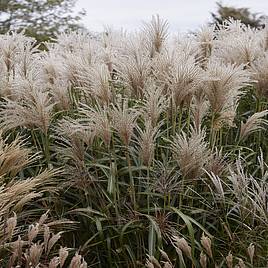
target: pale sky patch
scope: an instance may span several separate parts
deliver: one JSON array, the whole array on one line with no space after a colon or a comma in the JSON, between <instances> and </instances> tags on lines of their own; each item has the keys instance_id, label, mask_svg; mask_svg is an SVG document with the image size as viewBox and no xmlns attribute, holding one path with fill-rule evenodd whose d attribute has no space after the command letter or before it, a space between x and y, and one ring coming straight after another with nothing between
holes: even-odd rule
<instances>
[{"instance_id":1,"label":"pale sky patch","mask_svg":"<svg viewBox=\"0 0 268 268\"><path fill-rule=\"evenodd\" d=\"M125 29L129 31L137 30L142 25L142 21L146 21L150 20L151 16L155 14L159 14L163 18L168 20L170 27L170 31L175 32L184 32L188 30L195 30L203 24L207 23L211 18L210 12L216 12L216 1L210 0L78 0L76 6L77 10L85 9L87 13L86 17L83 20L84 25L91 31L103 31L103 26L108 25L116 29ZM248 7L253 12L259 12L268 15L268 0L226 0L221 2L226 5L231 5L237 7Z\"/></svg>"}]
</instances>

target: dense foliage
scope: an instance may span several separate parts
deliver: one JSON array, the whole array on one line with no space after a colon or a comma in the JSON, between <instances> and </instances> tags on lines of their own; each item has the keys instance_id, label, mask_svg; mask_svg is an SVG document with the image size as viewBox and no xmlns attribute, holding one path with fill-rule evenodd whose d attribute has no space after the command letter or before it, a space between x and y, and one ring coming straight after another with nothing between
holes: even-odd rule
<instances>
[{"instance_id":1,"label":"dense foliage","mask_svg":"<svg viewBox=\"0 0 268 268\"><path fill-rule=\"evenodd\" d=\"M16 33L0 35L0 113L1 117L0 164L0 253L1 267L130 267L265 267L267 263L268 241L268 140L267 136L268 58L268 28L256 30L245 26L238 21L225 21L220 27L205 26L195 34L176 37L168 36L168 23L155 16L139 33L131 34L107 30L98 41L83 33L60 34L55 43L47 43L47 52L38 50L35 40Z\"/></svg>"},{"instance_id":2,"label":"dense foliage","mask_svg":"<svg viewBox=\"0 0 268 268\"><path fill-rule=\"evenodd\" d=\"M80 11L75 14L74 9L76 0L2 0L0 2L0 33L3 34L10 30L23 31L28 36L34 37L38 42L47 41L63 31L68 30L74 30L83 29L81 23L81 19L84 14L84 11Z\"/></svg>"}]
</instances>

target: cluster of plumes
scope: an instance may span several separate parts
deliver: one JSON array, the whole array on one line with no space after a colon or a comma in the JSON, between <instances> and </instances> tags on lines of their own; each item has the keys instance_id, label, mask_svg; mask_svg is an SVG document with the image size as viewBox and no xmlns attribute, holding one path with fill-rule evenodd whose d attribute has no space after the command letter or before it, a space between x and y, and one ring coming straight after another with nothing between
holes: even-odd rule
<instances>
[{"instance_id":1,"label":"cluster of plumes","mask_svg":"<svg viewBox=\"0 0 268 268\"><path fill-rule=\"evenodd\" d=\"M266 96L266 86L265 67L268 63L266 55L266 40L267 30L253 30L236 21L227 21L217 30L213 27L203 27L194 35L182 36L178 38L168 38L168 23L156 16L138 33L130 34L108 30L98 39L94 39L85 33L70 33L59 36L55 43L47 43L48 51L44 52L39 52L32 39L16 33L1 36L0 44L1 48L0 62L1 74L1 96L6 100L2 104L1 112L2 126L6 131L17 127L38 128L47 136L55 112L71 111L84 104L89 105L92 110L99 106L114 110L111 114L116 115L115 120L111 120L111 127L117 130L126 146L129 142L135 119L122 114L121 123L117 113L122 113L128 107L120 108L121 99L132 99L144 102L144 109L141 115L145 121L150 120L153 127L158 125L161 113L171 109L175 116L185 108L190 108L193 113L195 128L201 128L202 120L210 110L213 117L213 128L220 129L225 125L233 127L238 103L244 93L243 88L251 84L256 84L258 94ZM108 128L105 133L100 133L99 124L91 124L93 135L102 135L106 145L110 144L110 136ZM105 120L100 117L107 117L106 113L101 113L98 120ZM86 117L92 117L87 112Z\"/></svg>"},{"instance_id":2,"label":"cluster of plumes","mask_svg":"<svg viewBox=\"0 0 268 268\"><path fill-rule=\"evenodd\" d=\"M0 174L1 178L0 189L0 227L8 226L8 239L2 242L12 248L11 267L23 259L26 266L42 264L48 267L63 267L62 256L69 252L62 248L49 262L41 263L54 244L49 246L50 240L57 242L61 234L52 235L46 225L31 225L29 233L36 231L35 236L28 242L19 237L15 242L11 238L16 229L17 216L10 211L21 211L30 201L38 199L45 193L55 194L61 187L65 187L65 194L74 187L85 192L86 203L78 200L79 204L94 204L86 190L91 190L112 203L106 207L108 212L111 207L118 209L114 203L122 201L122 194L128 200L127 193L131 192L131 201L127 204L135 217L139 217L135 204L135 190L149 196L146 201L148 214L160 199L164 196L164 204L179 196L180 208L184 209L188 196L197 194L199 185L206 194L197 196L202 200L202 207L207 206L206 198L213 197L212 207L223 209L227 214L247 221L249 229L257 223L268 224L267 191L267 167L262 152L259 161L263 182L245 172L242 157L237 153L240 144L255 145L268 126L266 105L268 94L268 29L251 29L237 21L226 21L220 26L205 26L195 33L176 37L168 37L168 22L156 16L137 33L116 32L108 29L96 39L86 33L64 33L52 42L45 44L48 50L40 51L34 40L21 34L11 33L0 36ZM207 236L201 238L202 251L200 257L200 267L207 267L213 260L211 242ZM184 264L183 255L192 260L192 250L184 238L177 238L172 242L180 259ZM35 160L41 165L62 167L61 175L66 181L62 184L52 179L59 174L53 169L42 171L35 167L30 169ZM256 108L239 115L239 107L249 93L256 99ZM154 222L163 227L162 233L171 242L173 233L168 231L166 222L169 214L160 213ZM82 257L77 254L71 262L70 267L87 267ZM161 251L164 267L173 267L173 261ZM162 267L151 255L147 263L147 267ZM233 267L231 252L226 258L227 267ZM124 194L118 193L130 182L130 186ZM108 218L119 214L119 210L109 214ZM145 199L139 196L142 208ZM43 240L38 240L41 233L45 235ZM67 197L73 200L73 192ZM238 267L244 267L241 259ZM192 204L198 203L192 198Z\"/></svg>"},{"instance_id":3,"label":"cluster of plumes","mask_svg":"<svg viewBox=\"0 0 268 268\"><path fill-rule=\"evenodd\" d=\"M27 142L19 137L10 142L10 136L3 138L1 132L0 143L0 197L1 201L0 210L0 255L5 257L0 260L2 267L44 267L51 268L62 267L66 264L69 253L74 250L66 247L59 247L62 231L55 234L53 232L54 229L68 230L73 228L74 223L65 219L53 220L49 219L50 212L48 211L42 215L36 223L31 222L27 224L24 217L37 217L35 209L31 206L34 201L37 206L41 206L44 201L43 196L48 194L56 196L61 187L55 179L60 173L59 169L39 171L34 177L27 177L25 173L39 158L39 154L33 153ZM78 268L88 267L81 255L70 253L69 267ZM17 177L20 172L20 178Z\"/></svg>"},{"instance_id":4,"label":"cluster of plumes","mask_svg":"<svg viewBox=\"0 0 268 268\"><path fill-rule=\"evenodd\" d=\"M4 138L1 135L0 140L0 172L1 176L0 183L0 195L1 199L0 212L0 223L1 229L0 233L2 232L4 224L4 218L8 215L10 211L15 211L20 210L27 204L36 198L41 196L47 192L56 193L57 191L55 182L53 181L55 176L59 173L59 170L48 170L40 171L36 170L36 175L32 177L28 177L20 172L26 171L34 161L38 159L38 154L32 152L32 150L27 146L27 142L17 137L11 142L7 142L10 137ZM17 180L19 172L22 178L25 178L21 180Z\"/></svg>"},{"instance_id":5,"label":"cluster of plumes","mask_svg":"<svg viewBox=\"0 0 268 268\"><path fill-rule=\"evenodd\" d=\"M1 250L8 250L11 252L7 255L10 255L7 265L4 267L34 267L55 268L59 267L61 268L66 266L69 261L69 268L84 268L88 267L82 256L77 253L71 258L73 259L67 261L70 249L61 246L57 251L58 246L59 248L62 231L55 234L50 230L56 225L63 224L58 222L49 221L48 211L47 213L43 214L38 221L29 225L27 230L24 226L17 226L17 217L16 213L5 221L4 233L1 237L2 243L6 240L5 247L1 246Z\"/></svg>"},{"instance_id":6,"label":"cluster of plumes","mask_svg":"<svg viewBox=\"0 0 268 268\"><path fill-rule=\"evenodd\" d=\"M243 268L247 267L245 263L242 258L233 256L233 255L230 251L221 264L216 263L213 251L213 247L211 238L203 233L199 243L201 247L199 259L195 259L192 252L192 248L184 237L173 236L173 240L172 244L176 251L177 256L176 257L177 263L181 267L187 267L185 262L185 258L189 260L192 266L200 265L197 267L206 268L213 266L218 267L224 263L227 268L233 268L231 267L239 268ZM160 262L153 256L148 255L145 266L148 268L170 268L177 267L173 259L172 260L164 250L160 250L161 258ZM255 253L255 247L253 243L250 243L244 256L243 255L244 259L249 260L251 265L253 265L253 260Z\"/></svg>"}]
</instances>

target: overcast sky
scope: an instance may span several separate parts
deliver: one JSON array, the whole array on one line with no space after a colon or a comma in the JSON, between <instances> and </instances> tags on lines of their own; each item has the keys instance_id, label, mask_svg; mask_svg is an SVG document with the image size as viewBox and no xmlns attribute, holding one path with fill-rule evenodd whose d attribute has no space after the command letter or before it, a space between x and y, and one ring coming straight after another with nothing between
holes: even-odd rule
<instances>
[{"instance_id":1,"label":"overcast sky","mask_svg":"<svg viewBox=\"0 0 268 268\"><path fill-rule=\"evenodd\" d=\"M83 21L84 25L91 31L101 31L104 25L109 25L116 29L123 28L127 30L133 30L138 29L141 25L141 21L148 21L153 14L158 14L162 17L168 20L171 32L184 32L188 30L192 30L209 21L210 13L216 10L216 1L212 0L78 0L77 3L76 8L81 10L82 8L86 10L87 14ZM223 0L222 3L227 5L231 5L237 7L249 7L252 12L258 12L268 14L268 0Z\"/></svg>"}]
</instances>

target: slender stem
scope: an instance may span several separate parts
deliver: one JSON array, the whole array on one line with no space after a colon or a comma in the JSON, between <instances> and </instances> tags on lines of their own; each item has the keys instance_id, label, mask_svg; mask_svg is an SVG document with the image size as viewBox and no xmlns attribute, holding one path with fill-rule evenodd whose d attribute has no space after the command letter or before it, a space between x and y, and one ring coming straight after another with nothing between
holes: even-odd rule
<instances>
[{"instance_id":1,"label":"slender stem","mask_svg":"<svg viewBox=\"0 0 268 268\"><path fill-rule=\"evenodd\" d=\"M175 135L176 131L176 123L177 111L177 107L174 107L174 112L173 110L173 106L172 109L173 112L172 117L172 134Z\"/></svg>"},{"instance_id":2,"label":"slender stem","mask_svg":"<svg viewBox=\"0 0 268 268\"><path fill-rule=\"evenodd\" d=\"M181 211L182 207L183 199L184 188L185 180L185 176L183 176L182 179L181 191L179 195L179 208Z\"/></svg>"},{"instance_id":3,"label":"slender stem","mask_svg":"<svg viewBox=\"0 0 268 268\"><path fill-rule=\"evenodd\" d=\"M137 208L135 192L135 185L133 176L132 171L130 157L129 153L130 149L129 151L129 147L128 145L126 152L126 156L128 167L130 182L130 187L131 197L134 207L135 211Z\"/></svg>"},{"instance_id":4,"label":"slender stem","mask_svg":"<svg viewBox=\"0 0 268 268\"><path fill-rule=\"evenodd\" d=\"M214 148L215 142L215 134L214 127L215 115L214 113L212 114L211 123L210 132L209 143L212 149Z\"/></svg>"},{"instance_id":5,"label":"slender stem","mask_svg":"<svg viewBox=\"0 0 268 268\"><path fill-rule=\"evenodd\" d=\"M182 119L183 111L183 110L180 106L179 113L179 118L177 128L178 134L181 130Z\"/></svg>"},{"instance_id":6,"label":"slender stem","mask_svg":"<svg viewBox=\"0 0 268 268\"><path fill-rule=\"evenodd\" d=\"M190 105L187 109L187 133L189 133L191 120L191 109Z\"/></svg>"},{"instance_id":7,"label":"slender stem","mask_svg":"<svg viewBox=\"0 0 268 268\"><path fill-rule=\"evenodd\" d=\"M150 173L149 166L147 166L147 192L148 190L147 197L147 205L148 213L149 215L150 205L150 190L149 192L150 188Z\"/></svg>"}]
</instances>

